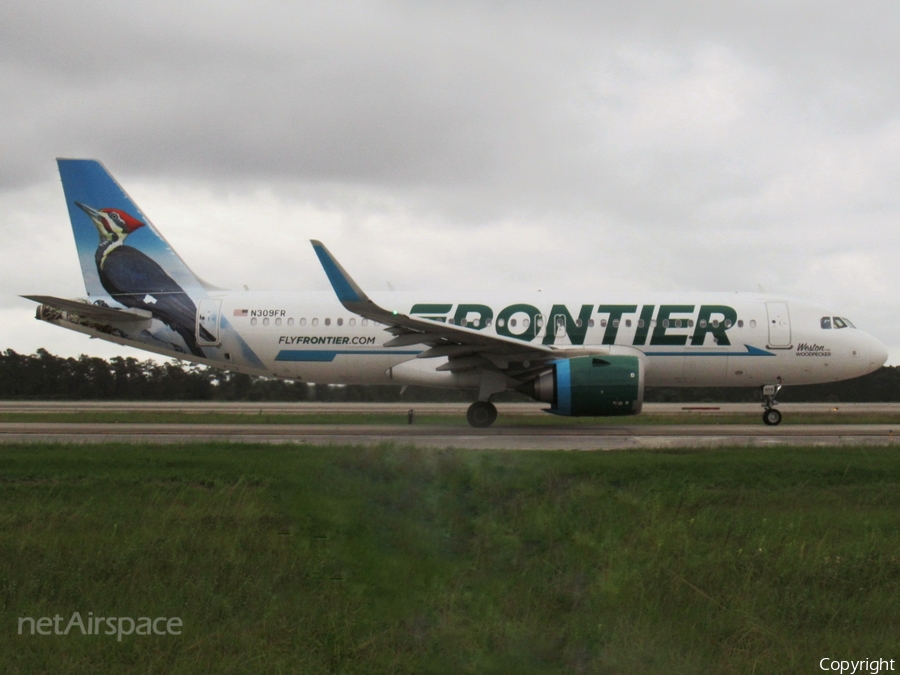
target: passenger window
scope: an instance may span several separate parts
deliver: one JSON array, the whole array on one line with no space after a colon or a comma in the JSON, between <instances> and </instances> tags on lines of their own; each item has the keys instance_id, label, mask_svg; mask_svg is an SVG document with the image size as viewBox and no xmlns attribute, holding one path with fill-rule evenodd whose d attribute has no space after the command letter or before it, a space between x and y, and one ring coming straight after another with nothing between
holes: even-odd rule
<instances>
[{"instance_id":1,"label":"passenger window","mask_svg":"<svg viewBox=\"0 0 900 675\"><path fill-rule=\"evenodd\" d=\"M364 318L361 321L361 326L367 326L368 324L368 320Z\"/></svg>"},{"instance_id":2,"label":"passenger window","mask_svg":"<svg viewBox=\"0 0 900 675\"><path fill-rule=\"evenodd\" d=\"M726 329L731 327L732 325L732 323L730 319L726 319L724 323L725 323L725 325Z\"/></svg>"},{"instance_id":3,"label":"passenger window","mask_svg":"<svg viewBox=\"0 0 900 675\"><path fill-rule=\"evenodd\" d=\"M306 318L301 318L299 321L299 325L301 326L305 326L307 322Z\"/></svg>"},{"instance_id":4,"label":"passenger window","mask_svg":"<svg viewBox=\"0 0 900 675\"><path fill-rule=\"evenodd\" d=\"M528 328L530 324L530 319L527 317L523 319L523 327Z\"/></svg>"},{"instance_id":5,"label":"passenger window","mask_svg":"<svg viewBox=\"0 0 900 675\"><path fill-rule=\"evenodd\" d=\"M707 326L707 321L705 320L701 320L699 323L700 328L706 328Z\"/></svg>"},{"instance_id":6,"label":"passenger window","mask_svg":"<svg viewBox=\"0 0 900 675\"><path fill-rule=\"evenodd\" d=\"M499 318L497 323L498 327L502 327L501 328L505 326L505 319L501 318Z\"/></svg>"},{"instance_id":7,"label":"passenger window","mask_svg":"<svg viewBox=\"0 0 900 675\"><path fill-rule=\"evenodd\" d=\"M613 319L613 327L618 328L619 326L619 319L615 319L614 321Z\"/></svg>"},{"instance_id":8,"label":"passenger window","mask_svg":"<svg viewBox=\"0 0 900 675\"><path fill-rule=\"evenodd\" d=\"M737 323L737 326L740 328L742 328L744 324L742 319L741 321L740 318Z\"/></svg>"},{"instance_id":9,"label":"passenger window","mask_svg":"<svg viewBox=\"0 0 900 675\"><path fill-rule=\"evenodd\" d=\"M275 320L275 324L276 326L280 326L282 322L281 318L276 318Z\"/></svg>"},{"instance_id":10,"label":"passenger window","mask_svg":"<svg viewBox=\"0 0 900 675\"><path fill-rule=\"evenodd\" d=\"M269 318L264 318L263 321L263 325L269 325L270 321Z\"/></svg>"},{"instance_id":11,"label":"passenger window","mask_svg":"<svg viewBox=\"0 0 900 675\"><path fill-rule=\"evenodd\" d=\"M750 325L749 323L750 328L756 328L756 320L750 320Z\"/></svg>"},{"instance_id":12,"label":"passenger window","mask_svg":"<svg viewBox=\"0 0 900 675\"><path fill-rule=\"evenodd\" d=\"M638 326L639 328L643 328L645 326L645 322L644 319L639 319L638 322Z\"/></svg>"},{"instance_id":13,"label":"passenger window","mask_svg":"<svg viewBox=\"0 0 900 675\"><path fill-rule=\"evenodd\" d=\"M257 323L257 318L253 317L250 322L251 324L255 326Z\"/></svg>"},{"instance_id":14,"label":"passenger window","mask_svg":"<svg viewBox=\"0 0 900 675\"><path fill-rule=\"evenodd\" d=\"M343 324L343 318L338 318L337 320L337 324L338 326L342 326Z\"/></svg>"},{"instance_id":15,"label":"passenger window","mask_svg":"<svg viewBox=\"0 0 900 675\"><path fill-rule=\"evenodd\" d=\"M839 317L833 317L833 325L835 329L839 329L846 328L847 324Z\"/></svg>"},{"instance_id":16,"label":"passenger window","mask_svg":"<svg viewBox=\"0 0 900 675\"><path fill-rule=\"evenodd\" d=\"M594 319L590 319L588 323L588 325L590 328L594 327L595 323Z\"/></svg>"},{"instance_id":17,"label":"passenger window","mask_svg":"<svg viewBox=\"0 0 900 675\"><path fill-rule=\"evenodd\" d=\"M831 318L829 317L822 317L820 321L821 328L824 329L831 329Z\"/></svg>"},{"instance_id":18,"label":"passenger window","mask_svg":"<svg viewBox=\"0 0 900 675\"><path fill-rule=\"evenodd\" d=\"M312 321L312 326L317 326L318 324L318 318L313 318Z\"/></svg>"},{"instance_id":19,"label":"passenger window","mask_svg":"<svg viewBox=\"0 0 900 675\"><path fill-rule=\"evenodd\" d=\"M583 323L581 319L579 318L580 319L576 319L575 324L577 328L581 328L583 325Z\"/></svg>"},{"instance_id":20,"label":"passenger window","mask_svg":"<svg viewBox=\"0 0 900 675\"><path fill-rule=\"evenodd\" d=\"M291 318L288 318L287 323L289 326L293 326L294 324L294 320L291 316Z\"/></svg>"},{"instance_id":21,"label":"passenger window","mask_svg":"<svg viewBox=\"0 0 900 675\"><path fill-rule=\"evenodd\" d=\"M349 321L349 325L351 326L355 326L356 322L355 318L350 318Z\"/></svg>"},{"instance_id":22,"label":"passenger window","mask_svg":"<svg viewBox=\"0 0 900 675\"><path fill-rule=\"evenodd\" d=\"M633 322L629 319L627 319L625 323L626 327L631 327L632 323Z\"/></svg>"}]
</instances>

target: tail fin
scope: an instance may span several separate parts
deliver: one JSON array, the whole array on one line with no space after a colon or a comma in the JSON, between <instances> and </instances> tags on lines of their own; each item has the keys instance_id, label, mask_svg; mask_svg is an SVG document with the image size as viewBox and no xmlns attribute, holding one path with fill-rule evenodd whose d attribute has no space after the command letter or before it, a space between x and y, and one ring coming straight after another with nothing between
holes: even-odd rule
<instances>
[{"instance_id":1,"label":"tail fin","mask_svg":"<svg viewBox=\"0 0 900 675\"><path fill-rule=\"evenodd\" d=\"M127 223L122 223L128 240L127 246L140 250L155 261L185 292L194 297L206 295L205 291L208 287L193 273L101 163L95 160L57 159L58 165L86 289L88 296L108 295L100 280L97 261L98 246L103 243L103 236L89 213L102 211L111 215L121 214Z\"/></svg>"}]
</instances>

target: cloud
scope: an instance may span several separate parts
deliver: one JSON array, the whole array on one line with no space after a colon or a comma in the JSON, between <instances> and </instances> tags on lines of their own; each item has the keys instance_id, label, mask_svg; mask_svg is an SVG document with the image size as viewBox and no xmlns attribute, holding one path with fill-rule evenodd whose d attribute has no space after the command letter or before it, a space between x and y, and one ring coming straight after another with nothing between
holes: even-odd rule
<instances>
[{"instance_id":1,"label":"cloud","mask_svg":"<svg viewBox=\"0 0 900 675\"><path fill-rule=\"evenodd\" d=\"M894 3L644 3L306 2L119 4L80 1L12 3L0 7L0 85L7 94L0 109L0 229L9 266L0 278L7 295L0 308L18 307L12 295L26 291L76 295L81 289L52 157L85 156L102 158L199 274L221 285L296 289L323 284L306 240L321 237L362 280L384 287L550 288L594 294L616 290L771 290L832 301L900 353L900 332L887 312L896 285L900 107L900 7Z\"/></svg>"}]
</instances>

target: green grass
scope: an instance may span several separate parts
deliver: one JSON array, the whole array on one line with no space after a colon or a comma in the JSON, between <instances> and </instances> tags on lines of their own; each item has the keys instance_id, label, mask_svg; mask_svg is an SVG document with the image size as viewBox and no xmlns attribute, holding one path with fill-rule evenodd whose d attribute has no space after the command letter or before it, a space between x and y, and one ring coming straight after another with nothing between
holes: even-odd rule
<instances>
[{"instance_id":1,"label":"green grass","mask_svg":"<svg viewBox=\"0 0 900 675\"><path fill-rule=\"evenodd\" d=\"M197 444L180 446L4 446L0 451L0 671L88 673L785 673L816 672L820 658L896 658L900 613L900 453L893 449L795 448L620 453L432 451L390 446L367 448ZM182 636L33 636L16 634L18 616L70 616L74 611L102 616L179 616L185 622Z\"/></svg>"},{"instance_id":2,"label":"green grass","mask_svg":"<svg viewBox=\"0 0 900 675\"><path fill-rule=\"evenodd\" d=\"M135 423L198 424L346 424L407 425L407 412L389 413L231 413L148 411L99 412L79 411L74 413L0 413L0 423ZM536 411L532 414L505 414L501 408L497 426L563 426L709 424L762 424L762 407L756 413L686 413L680 414L646 413L634 416L616 417L564 417ZM815 424L900 424L900 415L885 413L859 413L853 412L811 413L787 411L784 415L784 424L794 425ZM415 423L422 425L468 426L463 412L444 414L415 414Z\"/></svg>"}]
</instances>

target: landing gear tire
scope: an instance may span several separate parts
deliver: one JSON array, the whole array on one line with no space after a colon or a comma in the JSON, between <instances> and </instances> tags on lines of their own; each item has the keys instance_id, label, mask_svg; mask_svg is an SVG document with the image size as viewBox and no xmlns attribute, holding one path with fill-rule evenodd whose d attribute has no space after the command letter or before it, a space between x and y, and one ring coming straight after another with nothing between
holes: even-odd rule
<instances>
[{"instance_id":1,"label":"landing gear tire","mask_svg":"<svg viewBox=\"0 0 900 675\"><path fill-rule=\"evenodd\" d=\"M778 384L770 385L765 385L761 388L764 401L762 405L764 408L763 420L766 425L771 426L777 426L782 420L782 415L775 407L777 404L775 397L782 388L780 377L777 377Z\"/></svg>"},{"instance_id":2,"label":"landing gear tire","mask_svg":"<svg viewBox=\"0 0 900 675\"><path fill-rule=\"evenodd\" d=\"M763 420L765 424L770 426L774 426L779 425L782 420L782 414L777 409L771 408L770 409L766 409L763 415Z\"/></svg>"},{"instance_id":3,"label":"landing gear tire","mask_svg":"<svg viewBox=\"0 0 900 675\"><path fill-rule=\"evenodd\" d=\"M467 409L467 420L472 427L479 428L488 428L493 424L497 417L497 409L492 403L484 401L476 401Z\"/></svg>"}]
</instances>

